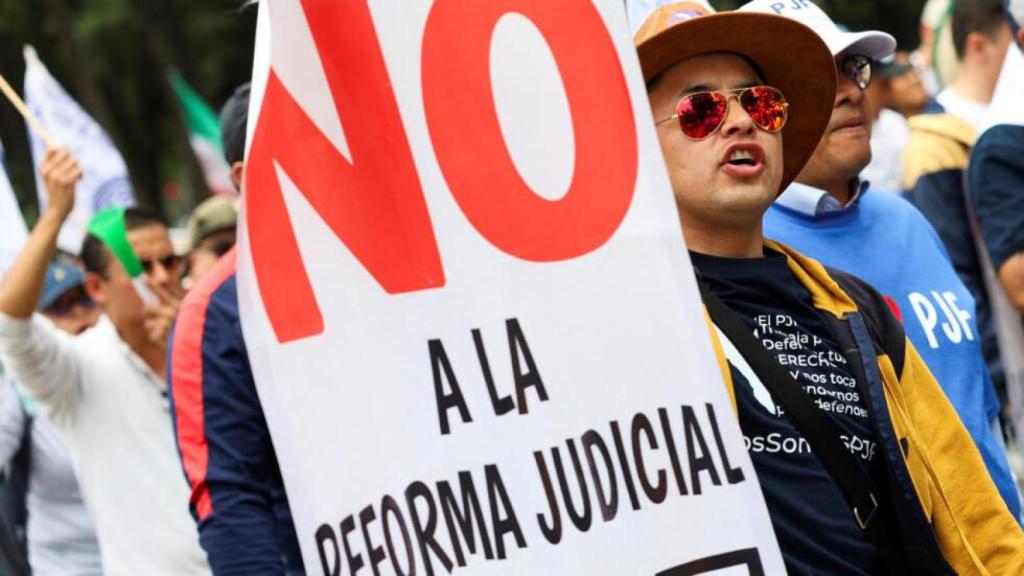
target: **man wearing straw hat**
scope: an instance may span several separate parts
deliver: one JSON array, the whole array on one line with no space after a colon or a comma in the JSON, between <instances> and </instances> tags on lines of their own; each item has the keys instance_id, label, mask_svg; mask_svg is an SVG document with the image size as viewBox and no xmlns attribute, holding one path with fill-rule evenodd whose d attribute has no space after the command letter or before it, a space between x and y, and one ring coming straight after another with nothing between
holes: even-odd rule
<instances>
[{"instance_id":1,"label":"man wearing straw hat","mask_svg":"<svg viewBox=\"0 0 1024 576\"><path fill-rule=\"evenodd\" d=\"M833 55L814 32L793 20L769 14L735 13L711 14L700 5L684 2L660 7L648 17L634 38L684 232L697 273L723 371L787 566L791 574L1024 573L1024 536L999 497L967 432L883 299L874 289L853 277L826 267L762 236L762 217L780 191L792 182L814 150L830 118L837 83Z\"/></svg>"},{"instance_id":2,"label":"man wearing straw hat","mask_svg":"<svg viewBox=\"0 0 1024 576\"><path fill-rule=\"evenodd\" d=\"M33 313L43 289L47 266L53 255L58 232L73 208L76 182L82 175L75 158L66 149L50 148L40 169L48 201L28 240L0 285L0 357L9 374L36 402L66 444L78 478L83 499L96 526L105 574L117 575L139 574L176 576L209 574L208 564L199 546L195 527L182 503L189 491L180 472L163 379L167 333L176 308L175 293L180 259L173 254L166 227L158 220L134 209L109 209L96 215L90 224L82 255L87 272L83 287L103 313L96 326L75 337L59 332L50 322ZM154 292L161 302L145 305L139 291ZM131 278L136 275L146 284L144 289Z\"/></svg>"}]
</instances>

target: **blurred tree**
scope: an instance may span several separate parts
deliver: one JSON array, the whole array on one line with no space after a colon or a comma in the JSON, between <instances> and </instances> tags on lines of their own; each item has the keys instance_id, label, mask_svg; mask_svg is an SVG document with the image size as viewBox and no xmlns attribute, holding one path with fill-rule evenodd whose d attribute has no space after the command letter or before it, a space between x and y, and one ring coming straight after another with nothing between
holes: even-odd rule
<instances>
[{"instance_id":1,"label":"blurred tree","mask_svg":"<svg viewBox=\"0 0 1024 576\"><path fill-rule=\"evenodd\" d=\"M256 8L241 0L0 0L0 71L20 93L24 74L21 46L33 43L44 63L68 91L106 129L126 160L139 204L162 210L171 221L179 221L207 192L165 72L177 68L193 88L216 109L251 74ZM4 142L8 171L26 216L31 222L37 215L35 185L24 123L11 106L0 102L0 139Z\"/></svg>"},{"instance_id":2,"label":"blurred tree","mask_svg":"<svg viewBox=\"0 0 1024 576\"><path fill-rule=\"evenodd\" d=\"M874 0L869 2L845 0L813 0L823 8L835 22L855 31L871 29L882 30L891 34L897 39L899 50L909 51L915 49L919 40L918 27L925 0ZM718 10L729 10L745 4L748 0L711 0L711 4ZM788 3L801 0L777 0L781 3Z\"/></svg>"}]
</instances>

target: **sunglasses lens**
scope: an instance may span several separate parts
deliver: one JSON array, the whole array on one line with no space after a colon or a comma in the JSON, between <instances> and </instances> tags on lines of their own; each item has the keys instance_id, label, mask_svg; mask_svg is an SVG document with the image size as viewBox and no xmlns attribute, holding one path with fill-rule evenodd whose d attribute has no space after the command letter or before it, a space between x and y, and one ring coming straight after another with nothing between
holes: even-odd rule
<instances>
[{"instance_id":1,"label":"sunglasses lens","mask_svg":"<svg viewBox=\"0 0 1024 576\"><path fill-rule=\"evenodd\" d=\"M679 102L677 108L681 129L688 137L699 140L708 137L721 125L724 120L727 108L727 99L722 94L708 92L684 96Z\"/></svg>"},{"instance_id":2,"label":"sunglasses lens","mask_svg":"<svg viewBox=\"0 0 1024 576\"><path fill-rule=\"evenodd\" d=\"M742 107L763 130L773 133L782 129L785 124L787 116L787 109L784 97L780 91L774 88L765 86L757 86L744 91L740 96L740 102Z\"/></svg>"},{"instance_id":3,"label":"sunglasses lens","mask_svg":"<svg viewBox=\"0 0 1024 576\"><path fill-rule=\"evenodd\" d=\"M154 271L154 265L157 261L166 271L173 271L181 263L182 257L177 255L172 254L161 258L143 260L139 261L142 265L144 272L149 275L152 275Z\"/></svg>"},{"instance_id":4,"label":"sunglasses lens","mask_svg":"<svg viewBox=\"0 0 1024 576\"><path fill-rule=\"evenodd\" d=\"M211 250L215 256L219 258L225 255L234 246L234 242L230 241L223 241L214 245Z\"/></svg>"}]
</instances>

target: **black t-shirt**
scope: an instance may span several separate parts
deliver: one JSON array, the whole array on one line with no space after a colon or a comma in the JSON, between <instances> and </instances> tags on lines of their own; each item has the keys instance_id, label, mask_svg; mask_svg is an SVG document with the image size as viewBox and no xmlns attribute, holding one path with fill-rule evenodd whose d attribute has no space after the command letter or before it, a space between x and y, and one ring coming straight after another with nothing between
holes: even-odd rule
<instances>
[{"instance_id":1,"label":"black t-shirt","mask_svg":"<svg viewBox=\"0 0 1024 576\"><path fill-rule=\"evenodd\" d=\"M757 377L742 362L729 361L744 440L759 479L789 574L875 574L879 567L876 547L859 527L838 486L811 450L810 445L786 416ZM840 428L843 441L866 471L877 454L877 438L853 376L820 312L813 307L811 295L791 273L784 255L766 249L765 258L745 259L720 258L691 252L691 258L711 290L743 319L762 343L799 382L811 398ZM736 357L724 340L728 358Z\"/></svg>"}]
</instances>

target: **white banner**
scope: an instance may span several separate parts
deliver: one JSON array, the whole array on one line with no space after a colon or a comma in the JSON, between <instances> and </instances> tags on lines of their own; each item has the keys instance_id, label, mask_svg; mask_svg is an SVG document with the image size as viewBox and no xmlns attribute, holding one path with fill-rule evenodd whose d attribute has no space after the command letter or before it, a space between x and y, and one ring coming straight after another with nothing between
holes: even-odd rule
<instances>
[{"instance_id":1,"label":"white banner","mask_svg":"<svg viewBox=\"0 0 1024 576\"><path fill-rule=\"evenodd\" d=\"M0 277L1 279L26 242L28 233L18 202L7 176L3 144L0 142Z\"/></svg>"},{"instance_id":2,"label":"white banner","mask_svg":"<svg viewBox=\"0 0 1024 576\"><path fill-rule=\"evenodd\" d=\"M79 254L88 222L95 212L111 206L133 206L135 202L125 163L105 131L70 96L48 71L31 46L26 46L24 52L26 67L24 87L24 96L26 104L60 145L67 147L76 157L84 176L77 186L74 209L62 227L58 239L58 247L73 254ZM29 137L35 170L38 195L41 208L46 205L46 191L38 172L47 146L38 135L29 129Z\"/></svg>"},{"instance_id":3,"label":"white banner","mask_svg":"<svg viewBox=\"0 0 1024 576\"><path fill-rule=\"evenodd\" d=\"M282 471L308 573L365 574L783 574L783 567L762 497L712 351L621 0L410 1L348 2L277 0L261 5L238 275L241 316L250 359Z\"/></svg>"}]
</instances>

